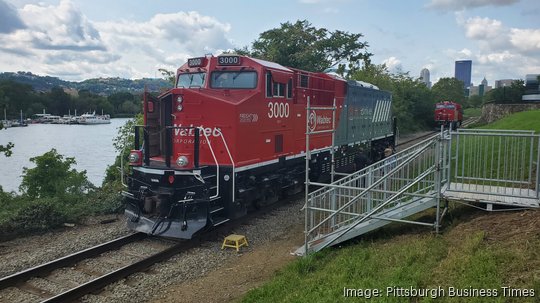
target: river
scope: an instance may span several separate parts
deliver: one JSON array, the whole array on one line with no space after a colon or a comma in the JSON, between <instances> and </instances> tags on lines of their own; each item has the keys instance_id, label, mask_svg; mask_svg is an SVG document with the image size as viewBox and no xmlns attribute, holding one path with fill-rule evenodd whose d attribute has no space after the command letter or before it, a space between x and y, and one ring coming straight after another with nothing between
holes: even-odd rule
<instances>
[{"instance_id":1,"label":"river","mask_svg":"<svg viewBox=\"0 0 540 303\"><path fill-rule=\"evenodd\" d=\"M13 154L9 158L0 153L0 184L5 191L17 191L22 179L23 167L31 168L36 166L29 159L43 154L53 148L64 157L74 157L77 163L74 167L79 171L86 170L89 181L97 186L101 186L107 166L113 164L117 153L113 145L113 140L118 136L118 128L125 124L129 119L119 118L111 120L111 124L89 125L36 124L31 124L27 127L17 127L0 130L0 145L5 145L9 142L14 143Z\"/></svg>"}]
</instances>

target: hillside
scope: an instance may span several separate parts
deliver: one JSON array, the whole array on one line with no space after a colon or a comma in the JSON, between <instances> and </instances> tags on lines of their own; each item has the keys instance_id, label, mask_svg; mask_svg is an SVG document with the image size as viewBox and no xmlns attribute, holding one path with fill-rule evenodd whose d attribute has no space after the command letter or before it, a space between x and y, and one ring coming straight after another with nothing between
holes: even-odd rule
<instances>
[{"instance_id":1,"label":"hillside","mask_svg":"<svg viewBox=\"0 0 540 303\"><path fill-rule=\"evenodd\" d=\"M171 87L170 83L163 79L152 79L148 78L131 80L132 79L112 78L105 78L89 79L79 82L66 81L55 77L35 75L29 72L5 72L0 74L0 80L8 79L17 82L30 85L37 91L44 92L49 91L54 87L61 87L65 89L82 90L87 90L94 94L107 95L118 92L140 93L144 90L146 85L148 91L159 91Z\"/></svg>"}]
</instances>

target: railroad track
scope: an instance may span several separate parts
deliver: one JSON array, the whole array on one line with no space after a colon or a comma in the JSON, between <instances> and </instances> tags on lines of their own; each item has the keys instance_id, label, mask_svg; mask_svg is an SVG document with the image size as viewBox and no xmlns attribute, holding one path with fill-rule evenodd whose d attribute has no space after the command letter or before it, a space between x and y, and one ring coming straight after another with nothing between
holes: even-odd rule
<instances>
[{"instance_id":1,"label":"railroad track","mask_svg":"<svg viewBox=\"0 0 540 303\"><path fill-rule=\"evenodd\" d=\"M255 212L248 216L228 222L200 235L194 239L171 243L173 241L151 237L143 233L137 233L122 237L60 258L47 263L30 268L0 279L0 301L4 302L3 291L13 290L27 294L37 299L27 301L44 303L59 302L72 302L88 294L100 292L104 287L136 273L144 271L156 263L162 262L178 254L189 250L200 245L201 243L211 241L222 241L224 236L228 235L243 224L266 215L283 205L299 197L293 196ZM99 274L90 265L82 264L94 259L94 263L105 263L109 264L112 259L118 258L118 254L130 257L136 257L136 261L118 266L113 270L103 274ZM157 240L162 245L166 242L168 247L147 256L141 256L134 252L135 248L126 246L135 245L139 242ZM71 278L58 277L63 269L73 270L93 277L87 281L74 286L66 286L74 283ZM66 290L59 292L53 292L34 283L35 279L45 279L48 283L59 284ZM114 255L104 256L114 251Z\"/></svg>"},{"instance_id":2,"label":"railroad track","mask_svg":"<svg viewBox=\"0 0 540 303\"><path fill-rule=\"evenodd\" d=\"M404 141L399 142L396 146L396 148L401 149L403 149L413 145L413 144L421 141L439 132L439 130L435 131L431 131ZM471 117L464 121L463 122L461 128L466 128L471 125L479 121L480 117Z\"/></svg>"},{"instance_id":3,"label":"railroad track","mask_svg":"<svg viewBox=\"0 0 540 303\"><path fill-rule=\"evenodd\" d=\"M140 233L136 233L113 240L75 253L29 269L22 271L0 279L0 290L2 291L7 288L14 287L18 288L19 290L40 298L40 302L69 302L77 299L87 294L95 292L110 284L128 276L134 273L142 271L154 264L167 259L179 253L192 247L196 243L182 242L168 245L167 249L162 249L158 252L142 258L127 265L121 266L107 273L94 277L88 281L74 287L67 286L68 290L58 293L51 293L51 291L34 285L30 282L33 279L50 279L48 282L60 284L59 281L68 282L65 284L72 284L71 279L67 278L58 278L56 273L53 278L53 273L61 269L69 268L71 270L78 270L80 266L81 273L88 275L88 271L93 276L97 272L87 268L89 266L79 265L83 261L95 258L106 258L103 255L112 251L118 251L123 247L129 244L147 239L147 235ZM66 285L60 285L63 289Z\"/></svg>"}]
</instances>

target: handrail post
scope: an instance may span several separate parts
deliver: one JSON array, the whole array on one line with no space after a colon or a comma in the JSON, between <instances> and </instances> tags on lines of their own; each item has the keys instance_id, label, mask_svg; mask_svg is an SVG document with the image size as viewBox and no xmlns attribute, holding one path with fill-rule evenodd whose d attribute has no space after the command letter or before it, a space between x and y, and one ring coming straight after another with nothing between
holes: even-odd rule
<instances>
[{"instance_id":1,"label":"handrail post","mask_svg":"<svg viewBox=\"0 0 540 303\"><path fill-rule=\"evenodd\" d=\"M166 167L170 167L171 165L172 148L171 135L171 130L170 128L166 128L165 131L165 159Z\"/></svg>"},{"instance_id":2,"label":"handrail post","mask_svg":"<svg viewBox=\"0 0 540 303\"><path fill-rule=\"evenodd\" d=\"M135 127L134 125L134 150L138 150L140 147L140 127L136 125Z\"/></svg>"},{"instance_id":3,"label":"handrail post","mask_svg":"<svg viewBox=\"0 0 540 303\"><path fill-rule=\"evenodd\" d=\"M308 253L309 233L308 232L311 227L309 225L308 227L309 211L309 163L311 156L309 146L309 140L310 132L309 128L310 104L310 96L307 97L306 118L306 147L305 151L306 155L305 164L305 232L304 230L305 236L305 251L304 255L307 257Z\"/></svg>"},{"instance_id":4,"label":"handrail post","mask_svg":"<svg viewBox=\"0 0 540 303\"><path fill-rule=\"evenodd\" d=\"M150 148L148 130L146 126L143 129L144 150L144 164L147 166L149 166L150 160Z\"/></svg>"},{"instance_id":5,"label":"handrail post","mask_svg":"<svg viewBox=\"0 0 540 303\"><path fill-rule=\"evenodd\" d=\"M197 128L195 128L194 141L194 167L197 168L199 167L199 161L200 143L200 136L199 129Z\"/></svg>"}]
</instances>

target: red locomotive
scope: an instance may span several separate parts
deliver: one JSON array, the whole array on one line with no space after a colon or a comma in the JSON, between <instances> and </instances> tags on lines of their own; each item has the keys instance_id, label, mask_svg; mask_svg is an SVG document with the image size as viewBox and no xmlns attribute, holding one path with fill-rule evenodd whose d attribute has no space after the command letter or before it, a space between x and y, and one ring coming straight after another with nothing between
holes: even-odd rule
<instances>
[{"instance_id":1,"label":"red locomotive","mask_svg":"<svg viewBox=\"0 0 540 303\"><path fill-rule=\"evenodd\" d=\"M189 239L202 230L245 215L251 210L272 203L285 196L301 192L304 186L305 171L306 129L316 132L310 137L310 180L320 180L329 176L332 132L317 132L335 129L335 171L350 172L366 164L366 159L379 160L385 148L394 144L394 128L391 109L391 95L365 83L350 81L326 73L315 73L285 67L273 62L237 55L223 55L192 58L177 70L176 87L155 98L146 93L144 100L144 125L135 127L135 148L130 154L131 173L128 178L128 190L123 192L126 202L126 213L129 229L160 236ZM306 112L308 101L313 110Z\"/></svg>"},{"instance_id":2,"label":"red locomotive","mask_svg":"<svg viewBox=\"0 0 540 303\"><path fill-rule=\"evenodd\" d=\"M450 101L445 101L436 104L434 115L435 122L439 125L443 125L448 128L451 124L455 128L460 127L462 123L463 119L463 113L461 105L457 103Z\"/></svg>"}]
</instances>

